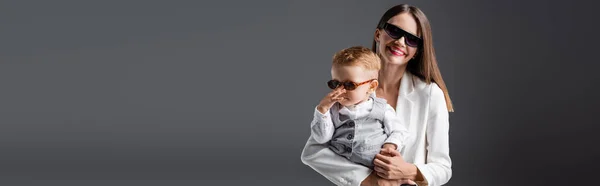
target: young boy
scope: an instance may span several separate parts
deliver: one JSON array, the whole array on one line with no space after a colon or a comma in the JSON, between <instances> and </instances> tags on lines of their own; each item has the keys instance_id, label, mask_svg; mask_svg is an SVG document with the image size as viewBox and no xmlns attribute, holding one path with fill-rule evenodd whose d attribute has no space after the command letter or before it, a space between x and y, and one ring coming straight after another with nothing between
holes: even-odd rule
<instances>
[{"instance_id":1,"label":"young boy","mask_svg":"<svg viewBox=\"0 0 600 186\"><path fill-rule=\"evenodd\" d=\"M311 126L311 132L314 138L318 143L327 144L332 151L354 162L373 168L373 162L375 155L379 153L382 148L402 149L408 132L397 118L395 110L383 99L375 97L374 93L378 85L377 76L381 66L379 57L366 47L355 46L340 51L334 55L331 73L333 78L327 84L333 90L322 99L316 108Z\"/></svg>"}]
</instances>

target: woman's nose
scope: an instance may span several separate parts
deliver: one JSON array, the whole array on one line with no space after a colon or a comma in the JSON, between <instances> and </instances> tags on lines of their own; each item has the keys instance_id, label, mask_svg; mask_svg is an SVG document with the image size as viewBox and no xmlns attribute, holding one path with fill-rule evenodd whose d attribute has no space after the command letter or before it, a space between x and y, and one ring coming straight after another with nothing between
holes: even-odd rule
<instances>
[{"instance_id":1,"label":"woman's nose","mask_svg":"<svg viewBox=\"0 0 600 186\"><path fill-rule=\"evenodd\" d=\"M402 37L396 40L395 42L397 42L397 44L403 47L405 47L405 38L403 35Z\"/></svg>"}]
</instances>

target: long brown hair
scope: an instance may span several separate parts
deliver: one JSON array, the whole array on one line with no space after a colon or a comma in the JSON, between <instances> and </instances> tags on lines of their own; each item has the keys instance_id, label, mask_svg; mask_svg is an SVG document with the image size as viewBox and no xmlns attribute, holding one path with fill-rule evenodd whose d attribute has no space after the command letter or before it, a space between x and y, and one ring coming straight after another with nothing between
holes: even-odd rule
<instances>
[{"instance_id":1,"label":"long brown hair","mask_svg":"<svg viewBox=\"0 0 600 186\"><path fill-rule=\"evenodd\" d=\"M432 33L429 21L423 12L419 8L405 4L400 4L388 9L382 16L377 25L377 29L381 29L386 22L393 17L402 13L408 12L415 18L418 28L418 33L423 40L423 44L419 46L415 57L408 62L407 67L407 71L423 80L428 84L435 82L440 87L444 94L448 111L453 112L454 110L447 88L444 82L436 60L432 39ZM376 42L373 40L372 49L373 52L377 53Z\"/></svg>"}]
</instances>

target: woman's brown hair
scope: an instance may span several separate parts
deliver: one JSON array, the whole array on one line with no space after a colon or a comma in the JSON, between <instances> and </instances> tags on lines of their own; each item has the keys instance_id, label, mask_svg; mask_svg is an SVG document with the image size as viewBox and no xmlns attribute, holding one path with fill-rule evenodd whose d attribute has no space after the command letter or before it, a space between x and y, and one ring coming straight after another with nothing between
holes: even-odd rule
<instances>
[{"instance_id":1,"label":"woman's brown hair","mask_svg":"<svg viewBox=\"0 0 600 186\"><path fill-rule=\"evenodd\" d=\"M416 76L424 80L428 84L435 82L440 87L444 94L448 111L453 112L454 110L447 88L444 82L436 60L432 39L432 33L429 21L423 12L416 7L405 4L400 4L388 9L383 15L377 25L377 29L381 29L387 21L393 17L402 13L408 12L415 18L418 28L418 34L423 41L423 44L419 46L415 57L408 62L407 67L407 71ZM372 49L373 52L377 53L376 42L373 40Z\"/></svg>"}]
</instances>

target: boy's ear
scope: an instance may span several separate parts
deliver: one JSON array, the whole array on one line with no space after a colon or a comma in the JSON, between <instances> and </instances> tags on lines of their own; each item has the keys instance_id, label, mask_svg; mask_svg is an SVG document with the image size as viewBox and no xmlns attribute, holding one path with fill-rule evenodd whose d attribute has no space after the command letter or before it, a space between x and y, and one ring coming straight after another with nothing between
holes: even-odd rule
<instances>
[{"instance_id":1,"label":"boy's ear","mask_svg":"<svg viewBox=\"0 0 600 186\"><path fill-rule=\"evenodd\" d=\"M370 88L369 90L373 92L377 89L378 85L379 85L378 80L373 80L370 84Z\"/></svg>"}]
</instances>

